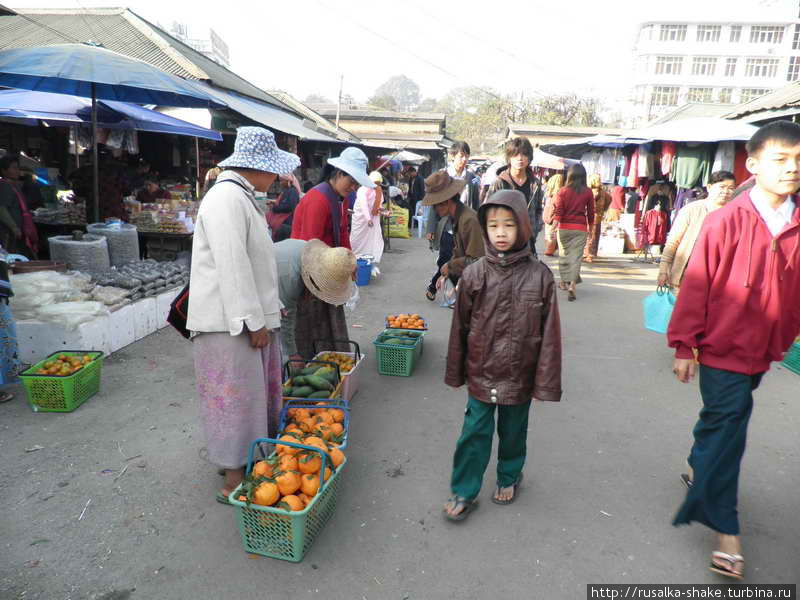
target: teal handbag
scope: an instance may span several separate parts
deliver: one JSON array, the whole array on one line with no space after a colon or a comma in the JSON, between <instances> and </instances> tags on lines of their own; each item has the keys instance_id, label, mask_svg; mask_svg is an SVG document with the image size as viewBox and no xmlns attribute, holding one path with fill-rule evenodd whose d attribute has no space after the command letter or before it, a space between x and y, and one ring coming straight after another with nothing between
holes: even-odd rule
<instances>
[{"instance_id":1,"label":"teal handbag","mask_svg":"<svg viewBox=\"0 0 800 600\"><path fill-rule=\"evenodd\" d=\"M676 298L672 293L668 287L658 287L656 291L648 296L643 300L644 318L644 325L646 329L662 334L666 334L675 304Z\"/></svg>"}]
</instances>

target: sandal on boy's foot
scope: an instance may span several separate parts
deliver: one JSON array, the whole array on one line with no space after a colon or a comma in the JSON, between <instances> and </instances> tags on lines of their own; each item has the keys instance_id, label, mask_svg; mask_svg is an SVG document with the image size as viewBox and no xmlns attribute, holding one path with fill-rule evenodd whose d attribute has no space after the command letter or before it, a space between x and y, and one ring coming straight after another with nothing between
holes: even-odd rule
<instances>
[{"instance_id":1,"label":"sandal on boy's foot","mask_svg":"<svg viewBox=\"0 0 800 600\"><path fill-rule=\"evenodd\" d=\"M460 511L454 514L446 508L443 509L445 518L451 521L457 522L462 521L467 518L468 515L478 507L478 500L471 500L461 497L453 497L447 502L452 504L452 510L460 509Z\"/></svg>"},{"instance_id":2,"label":"sandal on boy's foot","mask_svg":"<svg viewBox=\"0 0 800 600\"><path fill-rule=\"evenodd\" d=\"M427 290L425 296L426 294L426 298L430 301L435 301L435 294L433 293L429 290Z\"/></svg>"},{"instance_id":3,"label":"sandal on boy's foot","mask_svg":"<svg viewBox=\"0 0 800 600\"><path fill-rule=\"evenodd\" d=\"M492 502L499 505L508 505L513 503L516 499L518 494L518 490L521 483L523 479L523 474L520 474L516 482L511 486L513 490L513 496L508 500L501 500L497 497L502 489L499 485L496 488L495 492L492 497Z\"/></svg>"},{"instance_id":4,"label":"sandal on boy's foot","mask_svg":"<svg viewBox=\"0 0 800 600\"><path fill-rule=\"evenodd\" d=\"M215 498L217 502L227 505L232 506L232 505L229 500L228 495L224 494L225 493L221 491L217 492L217 493Z\"/></svg>"},{"instance_id":5,"label":"sandal on boy's foot","mask_svg":"<svg viewBox=\"0 0 800 600\"><path fill-rule=\"evenodd\" d=\"M743 573L744 559L742 555L736 554L730 554L715 550L712 554L711 563L709 568L712 572L739 580L743 579ZM734 568L741 562L742 569L738 571ZM728 563L726 564L719 564L721 563Z\"/></svg>"},{"instance_id":6,"label":"sandal on boy's foot","mask_svg":"<svg viewBox=\"0 0 800 600\"><path fill-rule=\"evenodd\" d=\"M679 476L682 482L687 488L687 489L691 489L693 485L693 481L687 473L683 473Z\"/></svg>"}]
</instances>

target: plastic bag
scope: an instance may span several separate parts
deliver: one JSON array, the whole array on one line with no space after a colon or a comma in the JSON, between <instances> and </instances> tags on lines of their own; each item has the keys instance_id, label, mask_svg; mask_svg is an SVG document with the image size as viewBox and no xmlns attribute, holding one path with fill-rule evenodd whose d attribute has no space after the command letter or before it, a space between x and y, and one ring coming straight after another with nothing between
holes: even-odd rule
<instances>
[{"instance_id":1,"label":"plastic bag","mask_svg":"<svg viewBox=\"0 0 800 600\"><path fill-rule=\"evenodd\" d=\"M360 295L358 286L353 283L352 288L353 290L350 299L345 303L345 307L352 313L356 308L360 299Z\"/></svg>"},{"instance_id":2,"label":"plastic bag","mask_svg":"<svg viewBox=\"0 0 800 600\"><path fill-rule=\"evenodd\" d=\"M657 291L648 296L643 300L644 318L644 325L646 329L662 334L666 334L672 314L676 300L675 296L671 292L668 288L659 287Z\"/></svg>"},{"instance_id":3,"label":"plastic bag","mask_svg":"<svg viewBox=\"0 0 800 600\"><path fill-rule=\"evenodd\" d=\"M437 283L437 289L435 299L436 302L440 307L447 308L455 305L457 287L452 282L449 277L440 277Z\"/></svg>"},{"instance_id":4,"label":"plastic bag","mask_svg":"<svg viewBox=\"0 0 800 600\"><path fill-rule=\"evenodd\" d=\"M102 303L107 306L115 305L127 299L130 294L130 290L114 287L97 286L92 293L92 299Z\"/></svg>"},{"instance_id":5,"label":"plastic bag","mask_svg":"<svg viewBox=\"0 0 800 600\"><path fill-rule=\"evenodd\" d=\"M397 238L406 239L410 238L409 225L409 211L395 204L391 204L391 214L389 222L389 238Z\"/></svg>"},{"instance_id":6,"label":"plastic bag","mask_svg":"<svg viewBox=\"0 0 800 600\"><path fill-rule=\"evenodd\" d=\"M80 324L93 320L97 317L110 314L107 309L101 302L68 302L64 303L58 303L42 307L37 311L37 315L40 320L57 324L64 326L69 331L77 329Z\"/></svg>"}]
</instances>

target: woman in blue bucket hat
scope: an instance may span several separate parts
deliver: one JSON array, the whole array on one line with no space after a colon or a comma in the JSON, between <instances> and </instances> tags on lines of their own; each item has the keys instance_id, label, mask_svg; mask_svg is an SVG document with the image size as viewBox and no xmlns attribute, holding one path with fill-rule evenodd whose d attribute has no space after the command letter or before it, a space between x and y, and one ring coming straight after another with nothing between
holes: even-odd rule
<instances>
[{"instance_id":1,"label":"woman in blue bucket hat","mask_svg":"<svg viewBox=\"0 0 800 600\"><path fill-rule=\"evenodd\" d=\"M266 192L278 175L291 173L300 163L299 157L278 148L273 133L261 127L238 128L234 153L218 165L223 169L202 201L194 234L187 327L192 333L197 392L205 434L208 460L225 470L225 481L216 498L226 504L227 497L241 481L249 447L254 439L275 435L281 402L281 346L280 339L281 308L275 250L268 233L265 214L256 202L255 191Z\"/></svg>"},{"instance_id":2,"label":"woman in blue bucket hat","mask_svg":"<svg viewBox=\"0 0 800 600\"><path fill-rule=\"evenodd\" d=\"M374 188L375 184L367 174L368 160L363 151L354 147L347 147L339 157L329 159L323 175L323 181L306 193L295 210L292 231L292 238L306 240L319 239L331 247L340 247L351 248L348 226L348 206L345 200L351 194L357 191L360 186Z\"/></svg>"}]
</instances>

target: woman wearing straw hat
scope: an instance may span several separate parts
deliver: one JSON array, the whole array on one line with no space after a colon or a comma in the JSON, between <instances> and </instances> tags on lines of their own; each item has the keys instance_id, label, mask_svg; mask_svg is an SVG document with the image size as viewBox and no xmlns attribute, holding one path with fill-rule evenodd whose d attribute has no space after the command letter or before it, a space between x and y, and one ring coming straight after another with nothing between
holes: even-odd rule
<instances>
[{"instance_id":1,"label":"woman wearing straw hat","mask_svg":"<svg viewBox=\"0 0 800 600\"><path fill-rule=\"evenodd\" d=\"M241 481L249 447L254 439L276 434L281 398L281 356L279 334L281 306L278 291L278 278L274 247L268 234L265 216L255 199L255 191L266 192L279 174L289 173L299 165L299 157L278 149L272 132L258 127L238 128L234 154L219 164L224 170L205 197L199 211L194 234L187 327L192 333L195 370L200 409L206 436L208 459L225 470L224 486L217 494L217 501L227 503L227 497Z\"/></svg>"},{"instance_id":2,"label":"woman wearing straw hat","mask_svg":"<svg viewBox=\"0 0 800 600\"><path fill-rule=\"evenodd\" d=\"M368 158L359 148L347 147L339 157L329 159L324 172L322 182L306 193L295 210L291 238L305 240L319 239L332 247L351 248L350 237L348 229L348 206L345 200L361 186L374 189L375 183L367 176Z\"/></svg>"},{"instance_id":3,"label":"woman wearing straw hat","mask_svg":"<svg viewBox=\"0 0 800 600\"><path fill-rule=\"evenodd\" d=\"M315 352L314 341L349 340L347 326L341 306L349 300L353 291L353 279L356 267L356 260L353 252L344 248L331 248L320 240L307 241L288 239L275 245L278 267L280 299L284 306L281 321L281 335L284 357L295 360L312 357Z\"/></svg>"}]
</instances>

